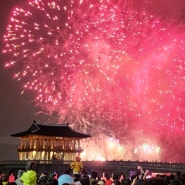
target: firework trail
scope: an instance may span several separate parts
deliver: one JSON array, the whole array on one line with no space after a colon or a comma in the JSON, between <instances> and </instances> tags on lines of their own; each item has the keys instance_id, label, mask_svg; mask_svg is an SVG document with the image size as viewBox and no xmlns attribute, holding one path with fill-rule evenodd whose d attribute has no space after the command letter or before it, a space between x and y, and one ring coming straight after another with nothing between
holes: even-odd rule
<instances>
[{"instance_id":1,"label":"firework trail","mask_svg":"<svg viewBox=\"0 0 185 185\"><path fill-rule=\"evenodd\" d=\"M14 78L23 82L23 91L32 91L35 96L34 102L36 106L50 114L56 111L60 116L60 120L64 121L75 122L74 127L87 131L91 130L93 134L103 132L106 134L111 134L123 141L126 137L132 140L137 136L158 137L158 141L164 137L163 131L167 129L171 133L181 133L184 131L185 119L185 111L183 102L185 102L185 36L183 33L184 28L180 25L176 25L171 21L165 22L143 10L137 12L131 4L126 3L126 1L102 0L73 1L59 0L47 0L43 1L39 0L30 0L24 6L15 8L10 19L4 39L5 46L3 52L8 55L10 60L5 64L5 68L14 66L15 70ZM170 139L175 140L174 136L168 136L166 140Z\"/></svg>"}]
</instances>

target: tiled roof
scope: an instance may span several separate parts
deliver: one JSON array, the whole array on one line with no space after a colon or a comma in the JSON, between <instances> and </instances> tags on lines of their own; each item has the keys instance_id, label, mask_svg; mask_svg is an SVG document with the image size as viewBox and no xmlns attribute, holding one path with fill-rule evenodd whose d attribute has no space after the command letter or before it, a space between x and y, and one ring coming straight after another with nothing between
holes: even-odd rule
<instances>
[{"instance_id":1,"label":"tiled roof","mask_svg":"<svg viewBox=\"0 0 185 185\"><path fill-rule=\"evenodd\" d=\"M55 125L51 124L44 124L36 123L34 122L29 128L28 130L21 132L13 134L10 135L13 137L22 137L30 135L50 136L61 137L81 138L85 138L92 137L89 134L81 133L74 130L67 124L59 124Z\"/></svg>"}]
</instances>

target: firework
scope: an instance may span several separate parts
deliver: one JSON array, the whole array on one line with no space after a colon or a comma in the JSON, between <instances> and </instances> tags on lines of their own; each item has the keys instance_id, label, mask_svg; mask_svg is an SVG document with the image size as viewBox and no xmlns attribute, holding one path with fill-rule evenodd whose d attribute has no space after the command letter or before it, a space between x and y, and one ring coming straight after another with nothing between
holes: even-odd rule
<instances>
[{"instance_id":1,"label":"firework","mask_svg":"<svg viewBox=\"0 0 185 185\"><path fill-rule=\"evenodd\" d=\"M143 10L137 11L129 4L125 1L103 0L89 1L44 0L31 0L21 7L16 7L12 13L4 40L5 45L3 53L8 55L10 60L5 65L5 67L14 67L15 71L14 78L23 82L23 91L32 91L35 97L34 101L36 106L48 113L58 112L61 121L74 121L76 127L88 131L93 127L94 134L97 130L106 132L120 138L127 137L133 134L127 132L128 130L137 129L148 134L151 130L159 132L164 128L176 132L184 132L185 114L183 102L185 101L185 62L185 36L181 32L183 28L168 21L168 24Z\"/></svg>"}]
</instances>

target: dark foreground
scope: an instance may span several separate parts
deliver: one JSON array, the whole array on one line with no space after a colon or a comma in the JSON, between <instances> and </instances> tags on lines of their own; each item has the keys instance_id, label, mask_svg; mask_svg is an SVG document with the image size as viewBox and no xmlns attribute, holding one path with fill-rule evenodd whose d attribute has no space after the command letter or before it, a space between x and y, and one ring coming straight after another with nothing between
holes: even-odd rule
<instances>
[{"instance_id":1,"label":"dark foreground","mask_svg":"<svg viewBox=\"0 0 185 185\"><path fill-rule=\"evenodd\" d=\"M137 166L142 166L143 169L151 171L153 173L168 173L185 172L185 164L180 163L154 162L149 162L129 161L83 161L84 167L85 170L89 173L91 173L91 171L96 171L100 174L103 174L103 172L112 173L116 172L119 173L123 173L128 176L129 176L130 172L133 171L137 171ZM54 160L52 161L35 161L37 165L37 173L40 174L43 172L56 172L60 175L61 174L67 169L69 168L70 161L65 162ZM25 169L27 161L0 161L0 171L5 173L8 174L12 173L17 174L18 169Z\"/></svg>"}]
</instances>

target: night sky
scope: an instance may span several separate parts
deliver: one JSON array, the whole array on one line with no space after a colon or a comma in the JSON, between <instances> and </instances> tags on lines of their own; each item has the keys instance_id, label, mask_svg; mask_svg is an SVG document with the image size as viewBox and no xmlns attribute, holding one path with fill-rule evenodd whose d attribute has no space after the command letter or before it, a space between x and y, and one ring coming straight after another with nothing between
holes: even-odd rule
<instances>
[{"instance_id":1,"label":"night sky","mask_svg":"<svg viewBox=\"0 0 185 185\"><path fill-rule=\"evenodd\" d=\"M13 80L12 79L12 73L11 69L6 71L3 66L4 57L0 55L1 59L0 66L0 98L1 96L0 105L0 117L1 121L0 138L0 147L2 148L0 152L0 160L18 159L16 148L18 145L18 138L14 138L10 137L11 133L22 131L28 128L37 117L36 114L36 110L31 102L30 97L21 95L21 84ZM9 13L14 6L23 1L17 0L0 0L0 10L1 14L0 19L0 25L1 41L2 39L2 35L5 31L7 22L9 18ZM2 41L1 43L1 49L2 47Z\"/></svg>"},{"instance_id":2,"label":"night sky","mask_svg":"<svg viewBox=\"0 0 185 185\"><path fill-rule=\"evenodd\" d=\"M13 68L6 69L5 70L3 66L6 60L4 56L0 55L1 59L0 66L0 98L1 96L0 105L0 117L1 121L0 138L0 146L3 150L0 150L0 160L8 160L17 159L18 157L16 150L16 146L18 145L18 138L11 138L9 134L25 130L32 124L33 120L37 120L41 122L48 122L49 118L47 116L39 115L38 117L37 113L39 110L35 108L34 104L32 101L33 99L32 94L26 93L21 95L22 88L22 84L12 79L14 70ZM153 0L147 8L150 11L155 15L162 15L165 19L170 17L173 19L178 19L176 21L185 20L185 4L184 0L162 0L164 1L158 0ZM1 14L0 21L0 28L1 40L2 40L2 36L5 32L11 9L15 6L21 4L24 6L24 0L0 0L0 10ZM138 8L142 7L144 1L140 0L135 0L136 4ZM0 48L4 47L2 41L0 46Z\"/></svg>"}]
</instances>

